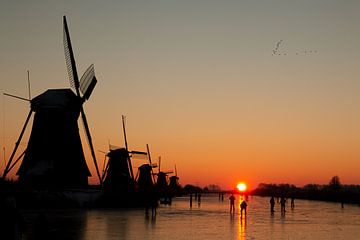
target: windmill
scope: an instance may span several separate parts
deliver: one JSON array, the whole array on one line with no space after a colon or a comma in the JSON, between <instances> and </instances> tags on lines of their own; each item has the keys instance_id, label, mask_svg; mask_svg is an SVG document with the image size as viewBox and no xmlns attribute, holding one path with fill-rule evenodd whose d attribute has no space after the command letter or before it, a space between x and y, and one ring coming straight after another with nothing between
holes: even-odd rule
<instances>
[{"instance_id":1,"label":"windmill","mask_svg":"<svg viewBox=\"0 0 360 240\"><path fill-rule=\"evenodd\" d=\"M157 175L156 187L160 198L160 203L165 204L171 204L172 200L172 195L169 187L168 180L168 174L170 174L174 172L172 171L161 171L161 158L159 155L158 171L159 172L154 174Z\"/></svg>"},{"instance_id":2,"label":"windmill","mask_svg":"<svg viewBox=\"0 0 360 240\"><path fill-rule=\"evenodd\" d=\"M177 175L177 169L175 164L175 175L170 177L169 180L170 180L169 187L172 190L177 190L179 187L179 182L178 184L179 177Z\"/></svg>"},{"instance_id":3,"label":"windmill","mask_svg":"<svg viewBox=\"0 0 360 240\"><path fill-rule=\"evenodd\" d=\"M114 192L128 192L132 191L134 186L134 182L129 171L128 160L129 156L129 152L124 148L111 148L107 154L108 160L106 164L104 169L102 178L104 181L104 189Z\"/></svg>"},{"instance_id":4,"label":"windmill","mask_svg":"<svg viewBox=\"0 0 360 240\"><path fill-rule=\"evenodd\" d=\"M131 158L137 156L146 156L148 152L134 151L129 151L128 148L126 131L125 124L125 116L122 116L122 123L124 136L125 148L122 148L111 145L109 145L109 153L107 154L108 160L104 166L102 178L104 181L104 189L112 191L132 191L135 185L135 178L133 172L131 161Z\"/></svg>"},{"instance_id":5,"label":"windmill","mask_svg":"<svg viewBox=\"0 0 360 240\"><path fill-rule=\"evenodd\" d=\"M79 81L67 23L65 15L63 18L64 30L64 46L66 62L70 83L76 94L70 89L50 89L30 100L31 107L17 142L5 169L3 175L3 179L17 163L23 155L23 160L17 173L19 177L19 182L25 184L33 186L58 187L83 187L88 185L88 177L91 175L86 163L80 137L78 123L78 119L80 114L84 127L86 137L88 141L92 158L101 184L102 182L98 168L91 136L83 105L89 98L97 82L93 65L90 66ZM27 147L23 154L13 163L13 160L20 142L33 112L35 113L31 132Z\"/></svg>"},{"instance_id":6,"label":"windmill","mask_svg":"<svg viewBox=\"0 0 360 240\"><path fill-rule=\"evenodd\" d=\"M172 171L161 171L161 158L159 155L158 172L157 174L156 172L157 178L156 186L162 191L166 191L168 187L168 174L170 174L174 172Z\"/></svg>"},{"instance_id":7,"label":"windmill","mask_svg":"<svg viewBox=\"0 0 360 240\"><path fill-rule=\"evenodd\" d=\"M152 191L154 186L155 179L154 178L153 168L157 168L157 164L153 164L151 158L149 147L148 143L147 145L146 143L148 159L149 163L143 164L138 168L138 171L136 179L138 186L140 191Z\"/></svg>"}]
</instances>

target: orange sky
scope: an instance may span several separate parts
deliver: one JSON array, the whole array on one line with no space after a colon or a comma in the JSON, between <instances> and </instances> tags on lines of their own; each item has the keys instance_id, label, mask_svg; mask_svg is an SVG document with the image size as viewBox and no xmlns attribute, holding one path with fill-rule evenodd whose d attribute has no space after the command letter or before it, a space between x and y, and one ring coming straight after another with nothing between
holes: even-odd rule
<instances>
[{"instance_id":1,"label":"orange sky","mask_svg":"<svg viewBox=\"0 0 360 240\"><path fill-rule=\"evenodd\" d=\"M55 3L24 3L20 5L6 0L0 10L0 30L3 36L0 52L1 91L27 97L26 70L30 70L33 97L48 89L69 87L62 45L62 14L67 16L77 64L80 74L93 62L99 83L85 107L96 149L106 151L109 143L123 146L121 115L126 115L129 147L135 150L146 150L146 142L150 145L153 158L162 157L164 169L173 169L176 163L181 184L217 184L225 188L233 188L239 180L248 182L252 189L262 182L271 183L292 183L300 186L309 183L327 183L332 176L338 175L343 183L360 184L359 170L360 166L360 73L359 69L360 49L360 31L358 27L360 4L354 1L304 1L293 3L284 0L260 1L198 1L124 1L113 3L60 1ZM1 144L8 159L27 113L29 104L2 96L1 101ZM104 155L97 150L98 163L102 163ZM134 160L134 166L139 166L143 160ZM95 177L90 157L88 163ZM280 41L276 54L271 55ZM5 166L1 157L0 170ZM22 147L27 146L25 137ZM84 147L88 153L85 140Z\"/></svg>"}]
</instances>

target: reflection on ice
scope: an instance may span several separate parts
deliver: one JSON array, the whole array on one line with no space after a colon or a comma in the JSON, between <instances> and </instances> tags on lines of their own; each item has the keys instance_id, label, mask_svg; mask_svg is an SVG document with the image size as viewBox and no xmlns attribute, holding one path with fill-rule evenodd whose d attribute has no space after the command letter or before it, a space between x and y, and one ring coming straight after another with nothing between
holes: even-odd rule
<instances>
[{"instance_id":1,"label":"reflection on ice","mask_svg":"<svg viewBox=\"0 0 360 240\"><path fill-rule=\"evenodd\" d=\"M169 239L276 239L359 239L360 233L360 208L356 206L346 205L343 210L339 204L313 201L297 200L294 210L281 213L279 204L275 204L275 212L270 212L269 198L251 197L247 200L247 213L241 215L240 205L243 199L236 195L235 213L229 214L229 201L219 201L217 196L207 196L203 195L201 205L195 208L189 209L189 197L175 199L172 206L160 207L157 216L145 215L143 209L134 209L130 210L118 209L112 210L62 211L46 212L48 239L80 239L84 240L95 239L99 240L106 239L152 239L156 240ZM25 227L24 239L32 239L37 213L31 212L24 213ZM226 200L230 196L225 196Z\"/></svg>"}]
</instances>

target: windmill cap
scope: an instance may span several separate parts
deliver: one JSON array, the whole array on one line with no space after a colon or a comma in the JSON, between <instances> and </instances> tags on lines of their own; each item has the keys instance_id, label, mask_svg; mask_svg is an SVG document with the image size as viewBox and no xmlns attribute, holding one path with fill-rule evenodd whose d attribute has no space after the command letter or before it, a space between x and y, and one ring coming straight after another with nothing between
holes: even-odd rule
<instances>
[{"instance_id":1,"label":"windmill cap","mask_svg":"<svg viewBox=\"0 0 360 240\"><path fill-rule=\"evenodd\" d=\"M49 89L31 100L31 109L36 112L36 111L44 109L59 109L78 112L80 109L80 105L81 103L80 98L75 95L71 89Z\"/></svg>"}]
</instances>

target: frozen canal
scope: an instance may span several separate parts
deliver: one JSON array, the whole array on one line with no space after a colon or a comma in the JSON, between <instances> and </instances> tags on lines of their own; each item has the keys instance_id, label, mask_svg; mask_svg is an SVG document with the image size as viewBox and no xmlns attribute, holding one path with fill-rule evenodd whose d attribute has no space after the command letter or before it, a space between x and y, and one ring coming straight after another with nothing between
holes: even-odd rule
<instances>
[{"instance_id":1,"label":"frozen canal","mask_svg":"<svg viewBox=\"0 0 360 240\"><path fill-rule=\"evenodd\" d=\"M269 198L255 197L249 197L247 215L241 217L239 207L232 216L229 212L229 203L228 196L225 196L224 202L220 202L217 196L203 196L200 207L194 200L192 209L189 205L188 197L174 199L172 206L160 206L156 218L146 217L143 209L123 210L52 211L45 213L46 224L35 229L42 229L49 239L81 239L85 240L120 239L152 239L161 240L169 239L173 240L182 239L278 239L360 239L360 207L355 205L347 205L342 209L340 204L315 201L295 200L295 207L292 211L288 202L287 209L286 214L281 214L279 204L276 205L274 214L270 214L269 205ZM25 224L25 232L22 239L30 239L36 226L35 220L37 213L28 212L24 214ZM239 205L239 196L237 196L236 206Z\"/></svg>"}]
</instances>

